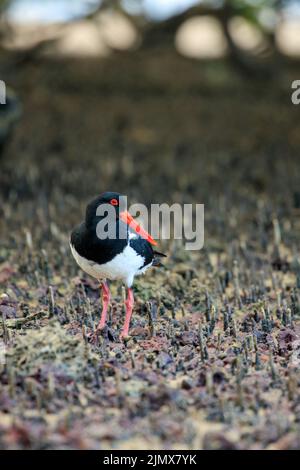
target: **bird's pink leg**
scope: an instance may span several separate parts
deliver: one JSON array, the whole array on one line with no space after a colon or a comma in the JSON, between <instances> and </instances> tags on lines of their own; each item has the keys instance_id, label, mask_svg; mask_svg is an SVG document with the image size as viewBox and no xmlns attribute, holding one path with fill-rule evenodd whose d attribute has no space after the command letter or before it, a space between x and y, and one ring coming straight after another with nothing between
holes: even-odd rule
<instances>
[{"instance_id":1,"label":"bird's pink leg","mask_svg":"<svg viewBox=\"0 0 300 470\"><path fill-rule=\"evenodd\" d=\"M133 292L131 288L128 288L128 293L126 301L125 300L126 312L124 326L120 336L121 339L128 336L130 323L132 313L134 304L134 299Z\"/></svg>"},{"instance_id":2,"label":"bird's pink leg","mask_svg":"<svg viewBox=\"0 0 300 470\"><path fill-rule=\"evenodd\" d=\"M102 312L100 321L98 325L97 326L96 331L102 330L104 328L106 321L108 309L110 301L110 291L108 286L106 282L103 282L101 286L102 288Z\"/></svg>"}]
</instances>

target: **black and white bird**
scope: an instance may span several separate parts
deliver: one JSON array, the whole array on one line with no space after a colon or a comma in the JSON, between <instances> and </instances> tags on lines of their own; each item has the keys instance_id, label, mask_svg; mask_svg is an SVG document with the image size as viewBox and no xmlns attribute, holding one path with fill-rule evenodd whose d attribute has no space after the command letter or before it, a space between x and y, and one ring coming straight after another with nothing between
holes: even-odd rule
<instances>
[{"instance_id":1,"label":"black and white bird","mask_svg":"<svg viewBox=\"0 0 300 470\"><path fill-rule=\"evenodd\" d=\"M139 225L127 211L120 208L121 194L113 192L105 192L90 202L86 209L85 220L72 231L70 245L73 256L81 269L98 280L102 289L102 311L101 318L96 331L102 330L105 326L110 299L110 292L106 280L121 280L128 288L125 304L126 310L125 322L120 337L124 338L128 337L131 316L133 311L134 301L132 286L135 276L142 274L150 267L160 265L159 258L167 255L154 251L152 246L158 243ZM111 233L115 236L109 236L109 232L107 238L99 237L98 231L99 223L104 222L107 215L103 208L113 209L112 223L116 224Z\"/></svg>"}]
</instances>

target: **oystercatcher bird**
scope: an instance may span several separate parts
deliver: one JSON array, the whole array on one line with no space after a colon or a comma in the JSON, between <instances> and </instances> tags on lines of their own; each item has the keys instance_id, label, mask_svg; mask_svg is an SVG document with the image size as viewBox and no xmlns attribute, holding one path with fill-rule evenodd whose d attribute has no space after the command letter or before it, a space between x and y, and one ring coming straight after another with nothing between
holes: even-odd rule
<instances>
[{"instance_id":1,"label":"oystercatcher bird","mask_svg":"<svg viewBox=\"0 0 300 470\"><path fill-rule=\"evenodd\" d=\"M110 293L107 280L121 280L127 285L127 297L125 302L126 312L124 326L120 336L125 339L128 335L130 322L134 304L132 286L135 276L142 274L151 266L161 266L160 257L167 256L154 250L152 246L158 243L139 225L128 212L120 207L121 195L115 192L105 192L90 202L86 209L85 220L72 231L70 245L73 256L81 269L98 280L102 289L102 312L100 321L96 329L96 333L105 327L110 298ZM102 222L105 226L107 214L106 207L112 215L110 223L114 224L112 232L107 233L106 238L100 237L97 231Z\"/></svg>"}]
</instances>

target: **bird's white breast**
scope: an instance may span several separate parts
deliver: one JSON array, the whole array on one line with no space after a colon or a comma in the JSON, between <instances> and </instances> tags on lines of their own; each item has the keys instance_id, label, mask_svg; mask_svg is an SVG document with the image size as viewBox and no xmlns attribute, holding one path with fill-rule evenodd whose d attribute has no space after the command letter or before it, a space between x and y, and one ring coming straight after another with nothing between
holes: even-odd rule
<instances>
[{"instance_id":1,"label":"bird's white breast","mask_svg":"<svg viewBox=\"0 0 300 470\"><path fill-rule=\"evenodd\" d=\"M79 254L71 243L70 245L72 253L77 263L86 273L99 280L104 279L108 279L112 280L121 279L130 287L132 284L135 275L144 273L151 265L151 263L142 268L145 259L134 250L131 246L127 245L123 251L115 256L112 260L104 264L98 264L79 255Z\"/></svg>"}]
</instances>

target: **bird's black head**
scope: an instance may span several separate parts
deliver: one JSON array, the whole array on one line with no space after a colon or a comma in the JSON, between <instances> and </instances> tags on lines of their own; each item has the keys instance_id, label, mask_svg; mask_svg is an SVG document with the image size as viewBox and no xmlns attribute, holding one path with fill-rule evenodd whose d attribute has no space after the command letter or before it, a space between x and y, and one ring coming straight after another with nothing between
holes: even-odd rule
<instances>
[{"instance_id":1,"label":"bird's black head","mask_svg":"<svg viewBox=\"0 0 300 470\"><path fill-rule=\"evenodd\" d=\"M129 227L152 244L155 245L157 244L153 238L136 222L127 210L127 197L115 192L105 192L90 202L87 207L86 212L85 224L87 229L91 232L94 231L99 238L103 239L103 237L112 239L119 238L127 238ZM111 236L107 236L109 232Z\"/></svg>"},{"instance_id":2,"label":"bird's black head","mask_svg":"<svg viewBox=\"0 0 300 470\"><path fill-rule=\"evenodd\" d=\"M88 227L92 226L98 221L101 216L99 212L101 213L101 206L105 207L106 205L110 210L114 209L115 211L116 219L119 219L120 203L121 194L114 192L105 192L100 195L91 201L88 205L86 211L86 217L85 222Z\"/></svg>"}]
</instances>

